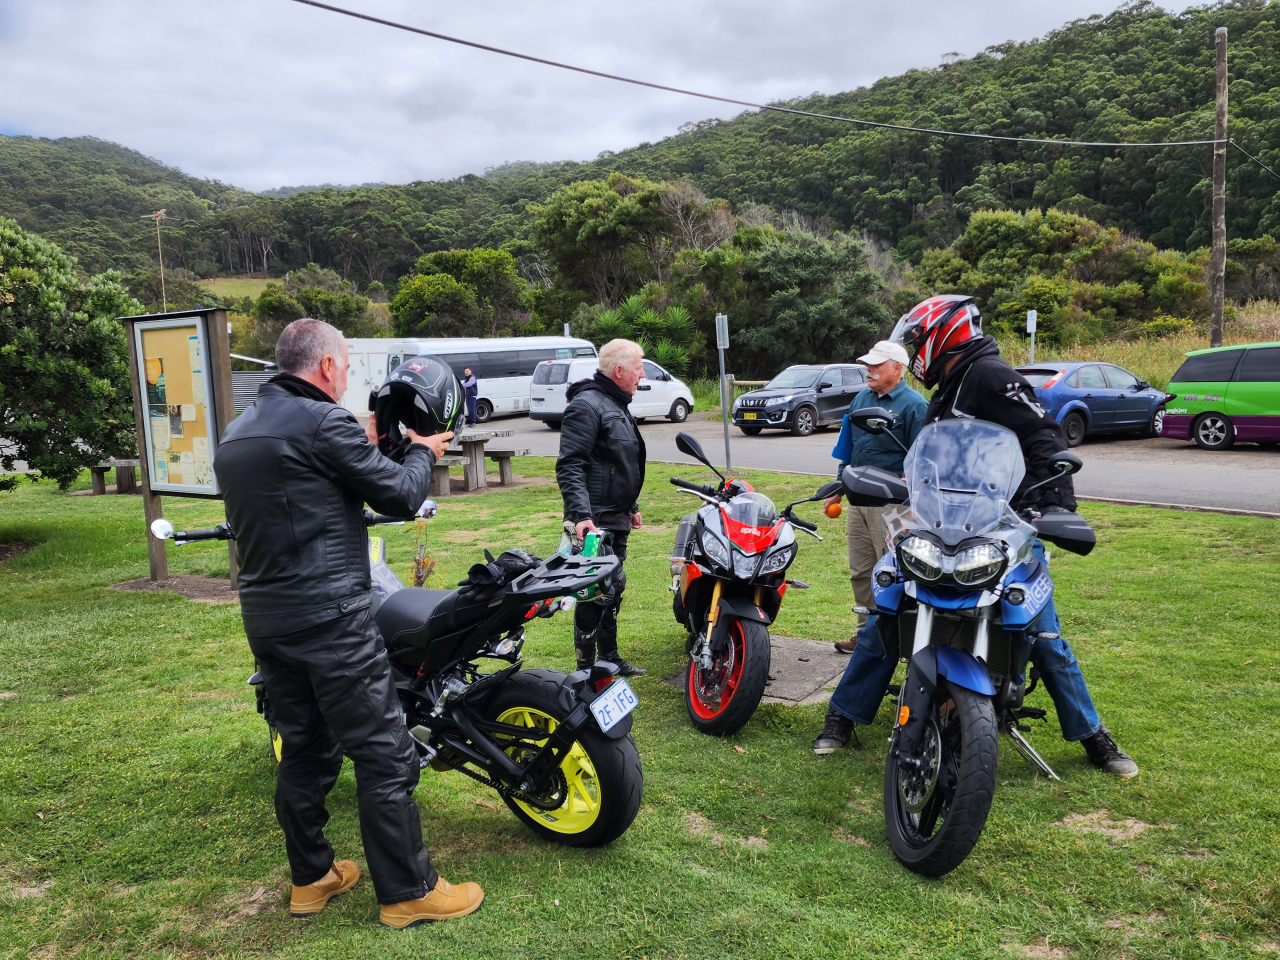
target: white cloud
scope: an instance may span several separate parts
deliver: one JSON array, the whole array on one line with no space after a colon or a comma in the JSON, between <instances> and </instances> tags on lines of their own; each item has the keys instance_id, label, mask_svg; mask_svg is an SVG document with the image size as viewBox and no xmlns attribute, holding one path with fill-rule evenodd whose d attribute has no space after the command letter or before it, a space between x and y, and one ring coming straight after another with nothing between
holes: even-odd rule
<instances>
[{"instance_id":1,"label":"white cloud","mask_svg":"<svg viewBox=\"0 0 1280 960\"><path fill-rule=\"evenodd\" d=\"M93 135L132 147L187 172L255 189L291 184L385 182L447 178L510 160L585 159L671 134L682 122L737 113L737 108L561 71L369 24L284 0L42 0L37 4L0 0L0 132L51 137ZM1040 36L1069 19L1107 11L1099 0L922 0L889 4L857 0L735 0L664 0L628 5L559 0L520 4L481 0L451 4L413 0L338 0L337 5L465 38L609 72L756 102L847 90L914 67L933 67L950 50L970 55L994 43Z\"/></svg>"}]
</instances>

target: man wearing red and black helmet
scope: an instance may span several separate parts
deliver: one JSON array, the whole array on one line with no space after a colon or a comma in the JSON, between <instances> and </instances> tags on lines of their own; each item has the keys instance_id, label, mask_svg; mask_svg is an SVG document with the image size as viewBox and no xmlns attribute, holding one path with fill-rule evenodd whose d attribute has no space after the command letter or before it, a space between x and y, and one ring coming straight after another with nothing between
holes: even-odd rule
<instances>
[{"instance_id":1,"label":"man wearing red and black helmet","mask_svg":"<svg viewBox=\"0 0 1280 960\"><path fill-rule=\"evenodd\" d=\"M928 387L936 387L925 415L925 423L958 418L980 419L1007 427L1018 436L1025 463L1025 477L1012 502L1044 513L1077 509L1073 486L1069 476L1043 486L1023 500L1023 489L1057 474L1050 464L1053 455L1068 448L1061 426L1043 411L1030 384L1003 360L994 338L982 335L980 315L972 296L942 294L923 301L901 318L890 339L903 345L911 359L911 372ZM1137 775L1137 764L1119 748L1097 714L1077 659L1060 633L1061 626L1052 599L1032 628L1035 638L1030 658L1053 700L1064 738L1082 743L1092 764L1123 779ZM860 634L854 657L833 695L824 728L812 747L817 755L832 753L849 742L855 723L870 724L896 665L890 661L870 620ZM1042 562L1047 559L1038 540L1035 549Z\"/></svg>"}]
</instances>

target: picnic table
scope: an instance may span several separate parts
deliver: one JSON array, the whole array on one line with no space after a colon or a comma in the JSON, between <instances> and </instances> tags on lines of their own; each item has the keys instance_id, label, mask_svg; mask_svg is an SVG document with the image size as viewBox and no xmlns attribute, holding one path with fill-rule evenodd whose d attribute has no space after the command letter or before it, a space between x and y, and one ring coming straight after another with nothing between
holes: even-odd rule
<instances>
[{"instance_id":1,"label":"picnic table","mask_svg":"<svg viewBox=\"0 0 1280 960\"><path fill-rule=\"evenodd\" d=\"M133 493L137 488L135 469L140 466L140 461L136 459L110 460L91 467L91 495L102 495L106 493L105 476L108 470L115 469L116 473L116 494Z\"/></svg>"},{"instance_id":2,"label":"picnic table","mask_svg":"<svg viewBox=\"0 0 1280 960\"><path fill-rule=\"evenodd\" d=\"M455 438L454 443L461 448L464 470L464 486L467 491L482 488L487 486L485 445L494 439L514 436L514 429L464 429ZM505 468L501 472L502 483L511 482L510 457L517 454L513 451L502 451L506 456ZM499 451L490 451L491 457ZM500 457L494 456L502 464Z\"/></svg>"}]
</instances>

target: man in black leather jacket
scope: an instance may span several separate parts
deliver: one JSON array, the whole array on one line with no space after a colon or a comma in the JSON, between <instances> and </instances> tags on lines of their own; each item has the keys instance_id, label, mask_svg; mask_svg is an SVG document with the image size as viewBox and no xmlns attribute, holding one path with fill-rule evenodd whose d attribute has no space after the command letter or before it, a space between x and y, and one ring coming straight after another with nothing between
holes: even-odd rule
<instances>
[{"instance_id":1,"label":"man in black leather jacket","mask_svg":"<svg viewBox=\"0 0 1280 960\"><path fill-rule=\"evenodd\" d=\"M347 350L340 332L319 320L303 319L288 325L275 350L281 373L260 387L255 403L225 430L213 463L236 537L242 617L250 646L259 665L282 743L275 802L293 878L291 913L311 916L355 883L360 873L353 861L338 861L322 830L329 817L323 801L337 779L345 752L354 762L362 841L384 922L400 927L415 919L443 919L473 911L484 897L477 884L450 885L436 874L422 840L418 810L412 795L419 778L419 765L396 693L385 647L372 619L370 566L364 503L381 513L411 518L426 496L434 464L452 434L423 438L414 433L402 467L381 454L351 413L336 403L346 390Z\"/></svg>"},{"instance_id":2,"label":"man in black leather jacket","mask_svg":"<svg viewBox=\"0 0 1280 960\"><path fill-rule=\"evenodd\" d=\"M580 542L586 532L607 532L612 553L625 561L630 530L640 528L642 520L637 500L644 482L646 453L644 441L628 407L643 376L642 348L632 341L617 339L606 344L599 353L599 369L591 379L572 384L567 392L568 403L561 424L561 440L556 472L564 503L564 519ZM598 599L578 604L575 611L575 649L578 668L588 667L599 658L619 665L621 676L642 675L647 672L626 662L618 652L617 617L626 583L625 571L620 568L613 581L602 585Z\"/></svg>"}]
</instances>

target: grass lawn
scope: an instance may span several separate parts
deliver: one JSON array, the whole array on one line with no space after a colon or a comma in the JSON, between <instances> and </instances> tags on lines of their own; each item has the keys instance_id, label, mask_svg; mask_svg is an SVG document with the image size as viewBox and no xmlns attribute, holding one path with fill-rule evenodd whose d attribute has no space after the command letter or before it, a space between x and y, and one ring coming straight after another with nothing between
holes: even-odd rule
<instances>
[{"instance_id":1,"label":"grass lawn","mask_svg":"<svg viewBox=\"0 0 1280 960\"><path fill-rule=\"evenodd\" d=\"M199 281L200 286L217 294L222 297L237 299L247 296L256 299L269 282L280 282L276 280L261 278L230 277L223 277Z\"/></svg>"},{"instance_id":2,"label":"grass lawn","mask_svg":"<svg viewBox=\"0 0 1280 960\"><path fill-rule=\"evenodd\" d=\"M0 501L0 542L31 543L31 551L0 563L0 957L273 956L321 958L874 957L1237 958L1280 954L1279 652L1273 627L1280 608L1280 536L1272 520L1085 504L1100 544L1089 559L1054 553L1060 612L1106 723L1142 766L1140 779L1120 784L1086 767L1080 747L1062 742L1052 721L1030 737L1065 780L1049 783L1005 748L994 809L979 847L960 869L939 881L922 880L898 866L887 847L880 799L889 709L861 734L865 747L819 760L808 751L824 709L767 706L733 739L713 740L691 730L679 690L660 682L682 668L682 636L671 616L666 558L678 519L692 503L664 482L675 468L653 463L643 500L646 529L635 536L621 627L623 653L651 670L634 684L641 698L634 729L646 776L645 803L631 831L606 850L574 851L537 841L489 791L459 775L425 772L417 795L427 840L444 877L481 881L489 898L475 917L400 933L381 928L368 878L311 922L287 917L288 875L272 805L273 767L246 678L253 668L235 605L201 605L171 594L112 591L109 584L147 575L141 501L134 497L68 497L49 484L24 484ZM445 499L428 535L442 568L434 586L459 580L484 546L551 550L558 537L560 506L554 485ZM849 636L851 619L842 523L822 518L824 544L803 537L795 574L815 587L788 596L776 631L828 641ZM339 854L362 862L349 763L331 796L329 834ZM525 649L530 665L571 666L571 625L559 617L535 623ZM226 574L224 544L169 548L173 572ZM812 490L820 479L748 472L755 486L778 500ZM180 528L221 520L218 504L168 499L165 510ZM416 532L386 527L392 560L406 579ZM523 460L526 474L551 476L551 460ZM1029 701L1050 706L1042 688Z\"/></svg>"}]
</instances>

